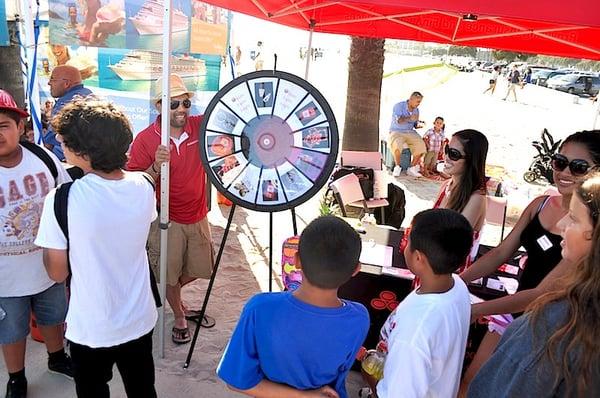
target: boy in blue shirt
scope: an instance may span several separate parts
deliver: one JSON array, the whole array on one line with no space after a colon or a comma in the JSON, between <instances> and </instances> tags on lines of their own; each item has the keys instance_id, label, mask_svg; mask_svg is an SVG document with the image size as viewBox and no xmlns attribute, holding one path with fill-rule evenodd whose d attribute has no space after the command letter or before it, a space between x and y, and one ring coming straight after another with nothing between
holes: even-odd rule
<instances>
[{"instance_id":1,"label":"boy in blue shirt","mask_svg":"<svg viewBox=\"0 0 600 398\"><path fill-rule=\"evenodd\" d=\"M232 389L255 397L347 397L345 381L356 355L368 332L369 318L366 308L360 304L338 298L337 289L360 270L359 259L362 244L359 235L344 221L336 217L328 216L318 218L309 224L301 235L296 263L303 271L303 283L295 292L261 293L250 299L243 310L239 321L217 369L218 376Z\"/></svg>"}]
</instances>

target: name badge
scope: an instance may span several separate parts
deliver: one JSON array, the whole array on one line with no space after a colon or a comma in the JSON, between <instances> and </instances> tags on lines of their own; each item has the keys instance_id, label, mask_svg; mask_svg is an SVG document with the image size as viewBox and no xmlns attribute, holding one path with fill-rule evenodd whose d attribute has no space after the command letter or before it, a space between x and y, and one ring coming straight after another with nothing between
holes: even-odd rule
<instances>
[{"instance_id":1,"label":"name badge","mask_svg":"<svg viewBox=\"0 0 600 398\"><path fill-rule=\"evenodd\" d=\"M541 250L546 251L550 249L553 245L552 243L546 235L544 235L537 239L537 240L538 245L543 249Z\"/></svg>"}]
</instances>

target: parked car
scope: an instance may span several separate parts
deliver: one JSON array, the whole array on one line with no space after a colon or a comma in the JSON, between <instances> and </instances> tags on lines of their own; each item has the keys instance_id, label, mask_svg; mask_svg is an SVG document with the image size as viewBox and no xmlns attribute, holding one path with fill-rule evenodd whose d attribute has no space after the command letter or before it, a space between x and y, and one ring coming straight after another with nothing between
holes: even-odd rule
<instances>
[{"instance_id":1,"label":"parked car","mask_svg":"<svg viewBox=\"0 0 600 398\"><path fill-rule=\"evenodd\" d=\"M554 89L572 94L586 94L592 96L597 95L600 90L600 78L590 75L568 74L556 79L552 79L548 83L548 87Z\"/></svg>"},{"instance_id":2,"label":"parked car","mask_svg":"<svg viewBox=\"0 0 600 398\"><path fill-rule=\"evenodd\" d=\"M531 83L534 84L542 85L542 83L545 83L548 77L554 70L550 69L538 69L536 70L534 69L532 74Z\"/></svg>"},{"instance_id":3,"label":"parked car","mask_svg":"<svg viewBox=\"0 0 600 398\"><path fill-rule=\"evenodd\" d=\"M547 87L548 85L548 80L549 80L557 76L561 76L565 75L570 74L570 71L558 70L554 71L549 71L551 72L547 74L545 73L539 78L538 79L536 84L541 85L539 86Z\"/></svg>"}]
</instances>

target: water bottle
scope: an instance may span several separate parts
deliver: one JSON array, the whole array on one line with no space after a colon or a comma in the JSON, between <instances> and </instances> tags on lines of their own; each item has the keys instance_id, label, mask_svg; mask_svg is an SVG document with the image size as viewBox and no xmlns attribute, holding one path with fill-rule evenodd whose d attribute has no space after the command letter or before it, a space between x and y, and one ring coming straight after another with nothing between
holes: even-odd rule
<instances>
[{"instance_id":1,"label":"water bottle","mask_svg":"<svg viewBox=\"0 0 600 398\"><path fill-rule=\"evenodd\" d=\"M385 354L378 350L368 350L364 347L361 347L357 355L357 360L361 361L361 366L364 372L371 376L377 380L381 380L383 378L383 374L385 359Z\"/></svg>"},{"instance_id":2,"label":"water bottle","mask_svg":"<svg viewBox=\"0 0 600 398\"><path fill-rule=\"evenodd\" d=\"M1 306L0 309L0 321L1 321L6 317L6 313L4 309Z\"/></svg>"}]
</instances>

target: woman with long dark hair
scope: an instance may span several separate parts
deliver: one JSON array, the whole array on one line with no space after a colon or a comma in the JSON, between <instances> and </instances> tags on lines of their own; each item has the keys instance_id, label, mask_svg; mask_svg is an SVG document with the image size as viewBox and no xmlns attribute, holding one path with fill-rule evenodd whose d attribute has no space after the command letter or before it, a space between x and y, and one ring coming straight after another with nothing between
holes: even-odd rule
<instances>
[{"instance_id":1,"label":"woman with long dark hair","mask_svg":"<svg viewBox=\"0 0 600 398\"><path fill-rule=\"evenodd\" d=\"M469 129L459 131L453 135L449 143L445 148L445 159L444 172L452 178L443 184L433 208L445 208L454 210L461 213L469 221L475 232L473 249L471 256L477 253L480 232L485 221L486 209L486 186L485 167L488 148L488 140L482 133L476 130Z\"/></svg>"},{"instance_id":2,"label":"woman with long dark hair","mask_svg":"<svg viewBox=\"0 0 600 398\"><path fill-rule=\"evenodd\" d=\"M468 397L500 397L513 396L536 397L560 397L565 396L600 397L600 345L597 338L600 322L600 175L596 172L580 185L571 199L568 213L559 223L562 240L562 257L575 265L571 273L560 281L558 288L539 297L531 306L531 312L517 320L507 329L495 352L474 379L468 393Z\"/></svg>"},{"instance_id":3,"label":"woman with long dark hair","mask_svg":"<svg viewBox=\"0 0 600 398\"><path fill-rule=\"evenodd\" d=\"M554 155L552 162L554 180L560 195L539 197L533 200L523 212L510 234L503 240L501 244L476 261L470 268L460 274L466 283L491 274L503 264L522 246L527 250L527 259L521 276L517 293L497 299L472 305L472 320L485 315L519 313L538 297L552 288L557 279L568 273L573 265L567 260L562 258L560 244L562 239L557 224L567 213L570 201L577 184L588 172L591 168L600 164L600 130L577 132L567 137L560 146L558 154ZM490 322L489 330L485 335L470 365L464 374L459 395L464 396L471 381L484 362L489 358L497 345L504 331L503 327Z\"/></svg>"}]
</instances>

